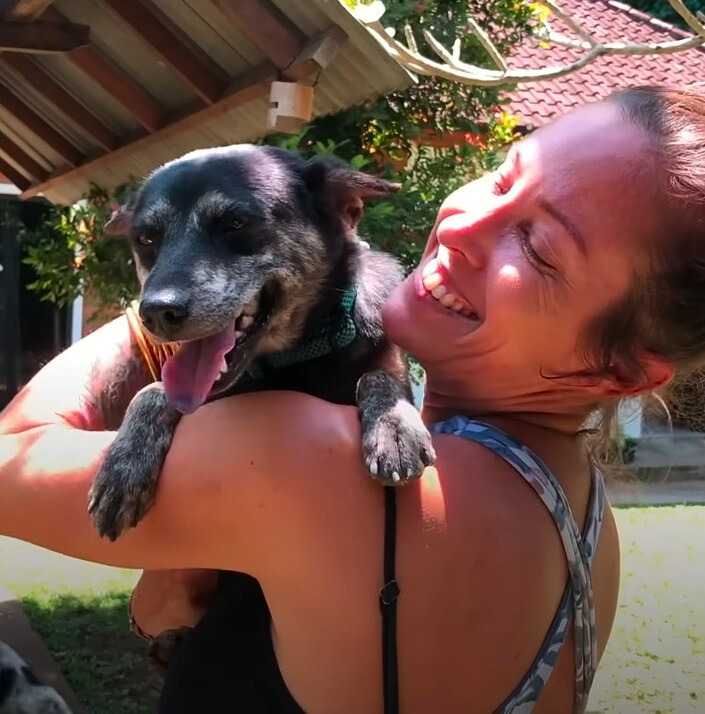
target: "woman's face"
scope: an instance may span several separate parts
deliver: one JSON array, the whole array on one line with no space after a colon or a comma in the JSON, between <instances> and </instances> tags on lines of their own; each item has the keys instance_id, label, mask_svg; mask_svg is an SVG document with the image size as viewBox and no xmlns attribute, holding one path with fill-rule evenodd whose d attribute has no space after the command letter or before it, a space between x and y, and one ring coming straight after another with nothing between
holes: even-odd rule
<instances>
[{"instance_id":1,"label":"woman's face","mask_svg":"<svg viewBox=\"0 0 705 714\"><path fill-rule=\"evenodd\" d=\"M542 376L583 371L581 334L591 320L625 295L635 274L645 262L647 238L655 233L657 216L649 185L652 152L645 134L622 117L616 105L600 103L578 109L514 145L501 169L459 189L445 200L418 269L395 291L384 310L385 326L392 340L414 355L426 369L429 388L449 398L528 399L556 388L562 380L547 380Z\"/></svg>"}]
</instances>

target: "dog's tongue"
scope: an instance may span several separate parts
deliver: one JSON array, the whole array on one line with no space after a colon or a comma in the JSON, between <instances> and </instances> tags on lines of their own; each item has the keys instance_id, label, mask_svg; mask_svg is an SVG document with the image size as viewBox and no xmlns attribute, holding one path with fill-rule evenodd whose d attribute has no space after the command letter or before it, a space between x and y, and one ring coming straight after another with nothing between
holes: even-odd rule
<instances>
[{"instance_id":1,"label":"dog's tongue","mask_svg":"<svg viewBox=\"0 0 705 714\"><path fill-rule=\"evenodd\" d=\"M162 379L166 393L171 404L182 413L191 413L204 403L213 385L220 376L220 368L224 356L233 349L235 342L235 331L233 326L221 332L206 338L187 342L182 345L175 354L166 361L162 369Z\"/></svg>"}]
</instances>

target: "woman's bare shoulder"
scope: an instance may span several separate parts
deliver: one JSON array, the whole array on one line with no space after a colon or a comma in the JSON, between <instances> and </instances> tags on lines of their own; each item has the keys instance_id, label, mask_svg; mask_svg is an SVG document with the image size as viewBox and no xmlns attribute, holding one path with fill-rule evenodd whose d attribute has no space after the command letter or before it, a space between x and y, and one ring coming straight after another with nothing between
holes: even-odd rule
<instances>
[{"instance_id":1,"label":"woman's bare shoulder","mask_svg":"<svg viewBox=\"0 0 705 714\"><path fill-rule=\"evenodd\" d=\"M362 460L360 429L356 409L330 403L304 394L291 392L260 392L226 398L206 405L181 420L164 464L155 510L168 518L178 511L196 549L211 553L212 567L247 570L256 574L268 562L272 562L271 547L281 548L279 554L307 547L309 539L325 525L321 521L341 513L353 496L371 485ZM214 548L214 543L228 544L220 554ZM273 543L272 534L276 532L279 543Z\"/></svg>"}]
</instances>

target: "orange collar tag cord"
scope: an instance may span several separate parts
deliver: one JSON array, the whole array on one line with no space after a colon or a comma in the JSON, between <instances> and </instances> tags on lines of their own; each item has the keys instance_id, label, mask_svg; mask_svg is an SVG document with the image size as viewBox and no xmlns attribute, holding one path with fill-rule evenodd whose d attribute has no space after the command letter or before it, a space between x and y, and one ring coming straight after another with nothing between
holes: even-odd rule
<instances>
[{"instance_id":1,"label":"orange collar tag cord","mask_svg":"<svg viewBox=\"0 0 705 714\"><path fill-rule=\"evenodd\" d=\"M160 381L161 375L161 369L165 361L176 352L180 343L159 343L153 340L143 328L141 320L138 313L137 302L133 301L126 309L125 312L131 332L136 342L151 376L154 381Z\"/></svg>"}]
</instances>

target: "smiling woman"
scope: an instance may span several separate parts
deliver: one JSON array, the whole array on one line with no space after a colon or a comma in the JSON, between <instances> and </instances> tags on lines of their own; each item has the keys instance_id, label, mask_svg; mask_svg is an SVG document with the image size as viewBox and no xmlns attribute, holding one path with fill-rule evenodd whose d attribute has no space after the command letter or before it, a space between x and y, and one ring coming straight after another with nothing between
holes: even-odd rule
<instances>
[{"instance_id":1,"label":"smiling woman","mask_svg":"<svg viewBox=\"0 0 705 714\"><path fill-rule=\"evenodd\" d=\"M165 462L154 507L142 522L113 544L98 539L85 512L86 493L114 436L86 414L96 353L117 360L131 340L123 319L105 327L46 366L0 417L0 531L82 558L149 569L134 594L132 616L148 637L181 625L197 625L170 663L159 710L167 714L210 712L393 712L396 664L400 708L405 712L584 713L595 673L610 635L618 597L620 556L616 527L585 427L597 411L609 412L625 396L646 393L705 363L705 172L705 95L701 91L641 87L574 111L517 144L501 169L453 192L442 204L418 268L387 295L383 315L387 335L417 358L427 372L422 418L432 433L437 462L421 478L397 491L397 526L384 528L384 499L362 460L357 409L293 392L259 392L209 403L181 420ZM227 587L196 593L166 569L198 567L248 573L237 609L227 597ZM380 645L380 601L396 609L398 633ZM395 535L396 573L383 579L383 545Z\"/></svg>"}]
</instances>

